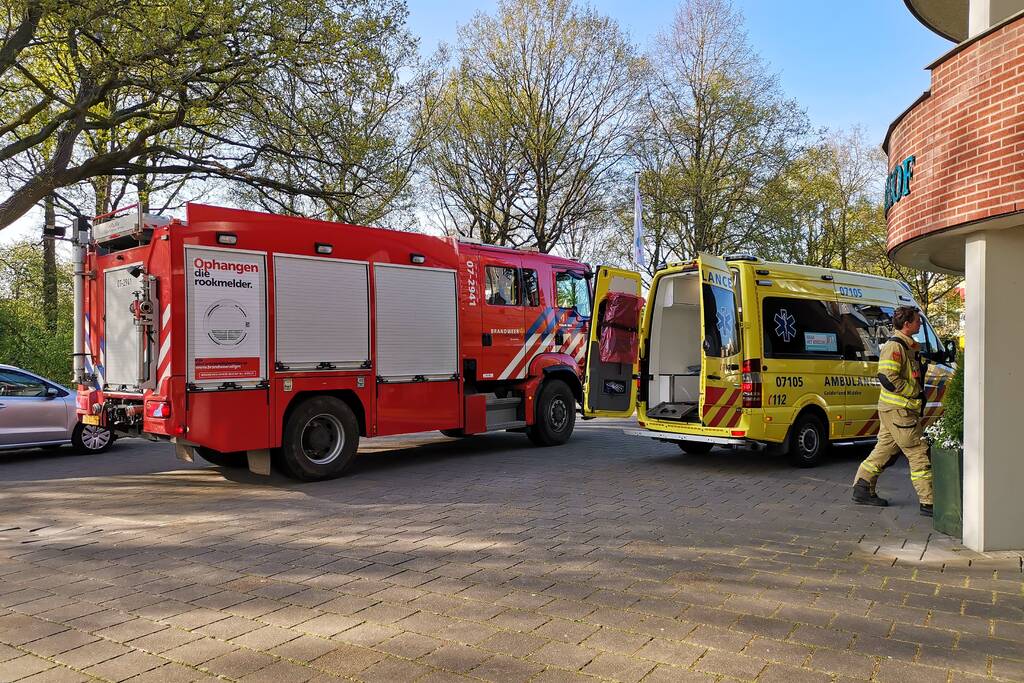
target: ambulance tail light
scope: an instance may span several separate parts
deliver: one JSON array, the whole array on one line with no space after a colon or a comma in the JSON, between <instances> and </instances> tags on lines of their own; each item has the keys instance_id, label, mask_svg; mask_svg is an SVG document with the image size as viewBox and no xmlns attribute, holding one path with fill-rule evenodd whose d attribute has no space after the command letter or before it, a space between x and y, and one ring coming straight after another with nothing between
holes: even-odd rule
<instances>
[{"instance_id":1,"label":"ambulance tail light","mask_svg":"<svg viewBox=\"0 0 1024 683\"><path fill-rule=\"evenodd\" d=\"M742 369L742 383L741 387L742 397L742 406L745 408L762 408L762 394L761 359L748 359L743 362Z\"/></svg>"}]
</instances>

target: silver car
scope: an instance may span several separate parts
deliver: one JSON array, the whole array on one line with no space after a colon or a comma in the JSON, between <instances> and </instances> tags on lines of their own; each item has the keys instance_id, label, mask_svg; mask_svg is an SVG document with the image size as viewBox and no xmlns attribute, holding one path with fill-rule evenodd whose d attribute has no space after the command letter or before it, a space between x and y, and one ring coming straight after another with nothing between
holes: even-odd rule
<instances>
[{"instance_id":1,"label":"silver car","mask_svg":"<svg viewBox=\"0 0 1024 683\"><path fill-rule=\"evenodd\" d=\"M110 430L104 427L80 424L77 417L74 392L56 383L24 370L12 366L0 364L0 450L46 446L59 446L70 442L76 450L85 453L98 453L107 450L112 444L114 439Z\"/></svg>"}]
</instances>

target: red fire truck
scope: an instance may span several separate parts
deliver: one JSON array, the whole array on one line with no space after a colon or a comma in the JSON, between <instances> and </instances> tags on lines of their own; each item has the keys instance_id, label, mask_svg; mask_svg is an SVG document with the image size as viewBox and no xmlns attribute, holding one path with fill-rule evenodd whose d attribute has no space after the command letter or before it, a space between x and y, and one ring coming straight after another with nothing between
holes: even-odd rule
<instances>
[{"instance_id":1,"label":"red fire truck","mask_svg":"<svg viewBox=\"0 0 1024 683\"><path fill-rule=\"evenodd\" d=\"M573 432L577 403L583 403L584 361L597 338L588 324L594 299L614 290L640 295L637 275L608 268L599 268L595 290L588 266L561 257L433 236L192 204L184 222L138 214L120 215L95 224L78 257L82 261L76 294L76 371L79 376L77 408L83 422L108 426L118 434L173 441L179 457L190 461L195 453L214 464L247 466L256 473L269 474L271 463L295 479L314 480L338 476L352 463L360 438L437 430L454 437L497 430L523 431L538 446L562 445ZM609 411L587 405L590 414L621 414L621 405L635 389L631 365L597 361Z\"/></svg>"}]
</instances>

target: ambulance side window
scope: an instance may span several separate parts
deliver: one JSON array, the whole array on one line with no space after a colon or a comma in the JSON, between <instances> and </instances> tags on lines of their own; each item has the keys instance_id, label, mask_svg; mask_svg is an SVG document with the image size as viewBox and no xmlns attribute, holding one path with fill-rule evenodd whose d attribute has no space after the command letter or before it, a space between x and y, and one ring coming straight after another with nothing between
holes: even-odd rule
<instances>
[{"instance_id":1,"label":"ambulance side window","mask_svg":"<svg viewBox=\"0 0 1024 683\"><path fill-rule=\"evenodd\" d=\"M520 304L519 287L517 269L513 267L493 266L485 266L485 298L488 304L504 306L516 306Z\"/></svg>"},{"instance_id":2,"label":"ambulance side window","mask_svg":"<svg viewBox=\"0 0 1024 683\"><path fill-rule=\"evenodd\" d=\"M841 338L845 360L878 361L881 346L892 335L892 316L894 309L890 307L865 303L861 304L841 303Z\"/></svg>"},{"instance_id":3,"label":"ambulance side window","mask_svg":"<svg viewBox=\"0 0 1024 683\"><path fill-rule=\"evenodd\" d=\"M539 283L536 270L531 269L521 269L522 277L525 306L534 307L538 307L540 303Z\"/></svg>"},{"instance_id":4,"label":"ambulance side window","mask_svg":"<svg viewBox=\"0 0 1024 683\"><path fill-rule=\"evenodd\" d=\"M840 307L838 302L795 298L768 297L763 300L763 313L762 311L765 358L824 358L837 359L843 357L843 351L840 347L840 337L842 333Z\"/></svg>"}]
</instances>

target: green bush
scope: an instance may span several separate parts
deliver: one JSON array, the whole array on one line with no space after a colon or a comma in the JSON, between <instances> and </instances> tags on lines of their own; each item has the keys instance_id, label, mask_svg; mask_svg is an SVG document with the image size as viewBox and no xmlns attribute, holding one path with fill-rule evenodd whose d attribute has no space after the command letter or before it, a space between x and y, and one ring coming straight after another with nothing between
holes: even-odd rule
<instances>
[{"instance_id":1,"label":"green bush","mask_svg":"<svg viewBox=\"0 0 1024 683\"><path fill-rule=\"evenodd\" d=\"M954 373L950 379L943 400L944 411L937 424L938 437L940 444L947 447L962 448L964 437L964 353L960 351L957 357Z\"/></svg>"}]
</instances>

